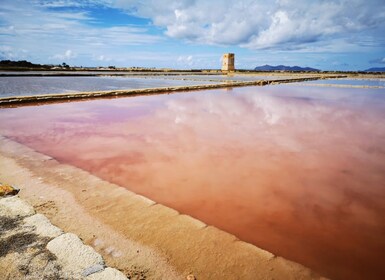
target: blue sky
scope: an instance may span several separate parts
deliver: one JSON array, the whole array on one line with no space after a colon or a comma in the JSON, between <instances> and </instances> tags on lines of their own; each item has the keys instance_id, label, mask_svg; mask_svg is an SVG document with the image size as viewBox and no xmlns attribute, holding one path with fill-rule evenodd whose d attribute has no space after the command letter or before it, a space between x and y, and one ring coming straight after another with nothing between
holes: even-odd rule
<instances>
[{"instance_id":1,"label":"blue sky","mask_svg":"<svg viewBox=\"0 0 385 280\"><path fill-rule=\"evenodd\" d=\"M278 0L274 1L250 0L61 0L0 0L0 59L27 60L37 63L54 64L65 62L70 65L85 66L106 66L111 65L127 67L136 66L140 67L175 68L185 69L198 68L219 68L221 55L226 52L233 52L236 56L236 67L242 69L251 69L256 66L267 64L274 65L282 64L292 66L296 65L313 67L325 70L361 70L371 67L385 67L385 7L384 0L312 0Z\"/></svg>"}]
</instances>

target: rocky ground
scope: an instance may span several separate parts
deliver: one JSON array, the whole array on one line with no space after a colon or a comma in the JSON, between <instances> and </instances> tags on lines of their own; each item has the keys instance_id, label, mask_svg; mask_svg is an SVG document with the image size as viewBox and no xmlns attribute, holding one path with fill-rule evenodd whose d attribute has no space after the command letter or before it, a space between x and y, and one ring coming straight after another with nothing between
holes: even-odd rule
<instances>
[{"instance_id":1,"label":"rocky ground","mask_svg":"<svg viewBox=\"0 0 385 280\"><path fill-rule=\"evenodd\" d=\"M17 196L0 197L0 279L43 279L47 280L72 279L82 279L93 280L112 279L121 280L128 279L123 273L115 269L105 266L102 256L89 246L83 244L79 237L71 233L65 233L57 227L51 224L49 220L42 214L36 214L35 209Z\"/></svg>"}]
</instances>

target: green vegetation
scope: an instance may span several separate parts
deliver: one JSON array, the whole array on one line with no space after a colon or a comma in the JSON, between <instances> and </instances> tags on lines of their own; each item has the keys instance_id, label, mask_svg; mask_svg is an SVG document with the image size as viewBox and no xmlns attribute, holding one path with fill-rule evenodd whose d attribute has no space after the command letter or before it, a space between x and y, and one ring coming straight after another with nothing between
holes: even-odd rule
<instances>
[{"instance_id":1,"label":"green vegetation","mask_svg":"<svg viewBox=\"0 0 385 280\"><path fill-rule=\"evenodd\" d=\"M17 71L27 71L31 70L36 71L43 70L41 71L54 70L77 70L71 66L64 62L61 64L55 65L37 64L24 60L17 61L7 60L1 60L0 63L0 70Z\"/></svg>"},{"instance_id":2,"label":"green vegetation","mask_svg":"<svg viewBox=\"0 0 385 280\"><path fill-rule=\"evenodd\" d=\"M54 66L50 65L47 65L35 64L25 60L17 61L6 60L2 60L1 62L0 60L0 70L48 70L52 68Z\"/></svg>"}]
</instances>

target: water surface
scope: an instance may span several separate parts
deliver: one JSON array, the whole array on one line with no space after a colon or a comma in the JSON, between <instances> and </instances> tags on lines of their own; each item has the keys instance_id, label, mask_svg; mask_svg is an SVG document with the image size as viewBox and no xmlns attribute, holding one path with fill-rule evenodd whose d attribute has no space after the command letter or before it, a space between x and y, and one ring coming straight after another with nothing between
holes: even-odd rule
<instances>
[{"instance_id":1,"label":"water surface","mask_svg":"<svg viewBox=\"0 0 385 280\"><path fill-rule=\"evenodd\" d=\"M0 133L56 158L60 161L78 166L112 182L216 226L260 247L309 267L332 279L385 279L383 261L385 257L385 126L385 93L383 89L357 89L290 86L276 86L236 88L175 94L99 100L0 110Z\"/></svg>"},{"instance_id":2,"label":"water surface","mask_svg":"<svg viewBox=\"0 0 385 280\"><path fill-rule=\"evenodd\" d=\"M309 84L318 84L333 85L337 85L358 86L368 86L381 87L385 87L385 79L356 79L343 78L339 79L329 79L323 80L307 81L302 83Z\"/></svg>"},{"instance_id":3,"label":"water surface","mask_svg":"<svg viewBox=\"0 0 385 280\"><path fill-rule=\"evenodd\" d=\"M182 86L206 84L212 84L213 82L206 81L178 80L160 78L156 76L144 77L115 77L111 76L99 77L56 77L28 77L20 76L18 77L0 77L0 97L33 95L65 93L72 92L97 91L135 89L161 87Z\"/></svg>"}]
</instances>

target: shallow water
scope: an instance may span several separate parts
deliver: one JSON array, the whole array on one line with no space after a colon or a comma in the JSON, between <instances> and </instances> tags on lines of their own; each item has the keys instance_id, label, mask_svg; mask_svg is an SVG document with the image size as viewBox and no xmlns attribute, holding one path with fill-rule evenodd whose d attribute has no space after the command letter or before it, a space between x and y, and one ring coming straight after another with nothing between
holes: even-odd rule
<instances>
[{"instance_id":1,"label":"shallow water","mask_svg":"<svg viewBox=\"0 0 385 280\"><path fill-rule=\"evenodd\" d=\"M385 225L385 93L383 89L356 89L289 86L278 86L237 88L174 94L90 101L0 110L0 133L65 162L82 168L110 181L232 233L240 238L276 254L301 263L333 279L384 279Z\"/></svg>"},{"instance_id":2,"label":"shallow water","mask_svg":"<svg viewBox=\"0 0 385 280\"><path fill-rule=\"evenodd\" d=\"M35 72L31 71L25 72L0 72L0 74L15 75L20 76L8 76L0 77L0 97L35 95L48 94L55 94L73 92L98 91L132 89L178 86L200 85L221 83L225 81L245 81L268 80L273 80L289 78L294 78L291 76L281 76L273 75L269 76L255 75L192 75L167 73L167 75L149 75L145 73L103 72ZM49 76L55 74L70 74L78 76ZM46 76L27 76L27 75L41 74ZM107 76L110 75L119 75L121 74L127 74L127 76ZM86 76L84 75L106 75L104 76Z\"/></svg>"},{"instance_id":3,"label":"shallow water","mask_svg":"<svg viewBox=\"0 0 385 280\"><path fill-rule=\"evenodd\" d=\"M214 82L198 81L190 81L176 80L160 78L156 76L143 78L133 77L82 77L77 77L0 77L0 97L33 95L65 93L70 92L95 91L131 89L151 88L158 87L181 86L207 84L211 84Z\"/></svg>"},{"instance_id":4,"label":"shallow water","mask_svg":"<svg viewBox=\"0 0 385 280\"><path fill-rule=\"evenodd\" d=\"M344 79L333 79L319 80L303 82L306 84L318 84L333 85L337 85L358 86L368 86L381 87L385 87L385 79L348 79L342 78Z\"/></svg>"}]
</instances>

